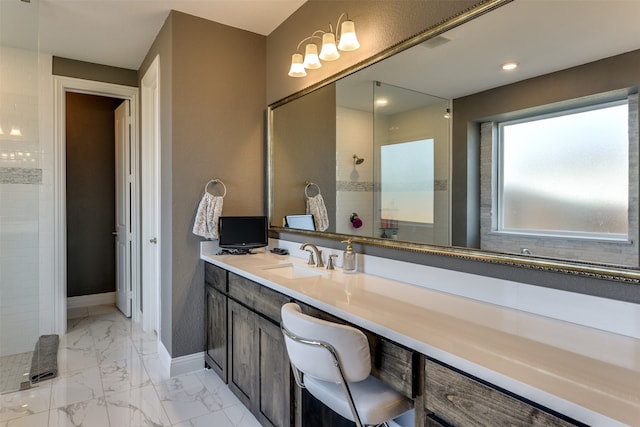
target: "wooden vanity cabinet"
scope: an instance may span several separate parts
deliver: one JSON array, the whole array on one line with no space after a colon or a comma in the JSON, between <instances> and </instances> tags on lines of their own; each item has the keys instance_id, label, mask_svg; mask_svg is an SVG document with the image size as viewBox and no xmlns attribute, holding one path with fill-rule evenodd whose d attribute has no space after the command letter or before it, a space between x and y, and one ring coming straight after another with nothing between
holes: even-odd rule
<instances>
[{"instance_id":1,"label":"wooden vanity cabinet","mask_svg":"<svg viewBox=\"0 0 640 427\"><path fill-rule=\"evenodd\" d=\"M423 395L425 411L425 418L424 425L429 427L448 426L515 426L562 427L584 425L576 421L546 411L521 399L490 386L456 370L430 359L425 358L424 369L424 391Z\"/></svg>"},{"instance_id":2,"label":"wooden vanity cabinet","mask_svg":"<svg viewBox=\"0 0 640 427\"><path fill-rule=\"evenodd\" d=\"M253 414L263 426L288 427L292 425L294 405L291 398L293 385L283 337L280 327L280 307L289 300L281 294L209 263L205 263L206 325L206 344L205 361L228 385L230 389Z\"/></svg>"},{"instance_id":3,"label":"wooden vanity cabinet","mask_svg":"<svg viewBox=\"0 0 640 427\"><path fill-rule=\"evenodd\" d=\"M231 390L254 415L263 426L336 427L349 427L354 425L325 406L306 391L295 386L280 325L280 309L290 298L269 288L205 262L206 318L206 363L223 378ZM415 400L415 426L438 427L467 426L514 426L563 427L583 424L553 412L389 340L363 330L369 340L372 362L372 374L390 385L404 395ZM344 324L349 322L298 301L304 313L320 318Z\"/></svg>"}]
</instances>

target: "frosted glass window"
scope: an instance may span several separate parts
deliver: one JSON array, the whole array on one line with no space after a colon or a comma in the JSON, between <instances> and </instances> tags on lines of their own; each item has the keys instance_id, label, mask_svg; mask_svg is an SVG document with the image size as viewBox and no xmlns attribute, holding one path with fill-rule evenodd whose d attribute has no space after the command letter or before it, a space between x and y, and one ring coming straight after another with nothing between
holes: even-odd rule
<instances>
[{"instance_id":1,"label":"frosted glass window","mask_svg":"<svg viewBox=\"0 0 640 427\"><path fill-rule=\"evenodd\" d=\"M629 185L628 155L629 149L628 124L628 103L624 101L548 116L533 118L523 121L500 124L499 203L500 220L498 226L501 230L539 234L617 239L626 239L628 232L628 207Z\"/></svg>"},{"instance_id":2,"label":"frosted glass window","mask_svg":"<svg viewBox=\"0 0 640 427\"><path fill-rule=\"evenodd\" d=\"M381 219L433 224L434 215L434 139L429 139L421 140L381 146Z\"/></svg>"}]
</instances>

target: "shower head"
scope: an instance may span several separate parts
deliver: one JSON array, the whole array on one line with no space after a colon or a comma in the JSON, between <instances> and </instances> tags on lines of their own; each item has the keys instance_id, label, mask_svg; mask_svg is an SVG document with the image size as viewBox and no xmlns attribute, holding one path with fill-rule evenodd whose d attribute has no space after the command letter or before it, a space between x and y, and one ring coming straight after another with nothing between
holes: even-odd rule
<instances>
[{"instance_id":1,"label":"shower head","mask_svg":"<svg viewBox=\"0 0 640 427\"><path fill-rule=\"evenodd\" d=\"M363 158L361 158L354 154L353 157L354 162L354 166L357 165L359 165L363 163L365 159Z\"/></svg>"}]
</instances>

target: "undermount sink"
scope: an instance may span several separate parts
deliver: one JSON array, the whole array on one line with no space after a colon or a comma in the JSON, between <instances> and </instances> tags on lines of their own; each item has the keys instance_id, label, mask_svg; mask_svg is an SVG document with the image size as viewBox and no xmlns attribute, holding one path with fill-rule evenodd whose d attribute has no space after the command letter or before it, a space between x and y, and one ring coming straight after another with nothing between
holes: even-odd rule
<instances>
[{"instance_id":1,"label":"undermount sink","mask_svg":"<svg viewBox=\"0 0 640 427\"><path fill-rule=\"evenodd\" d=\"M268 265L261 267L261 269L287 279L292 279L305 278L324 275L327 273L323 270L317 269L297 264L289 263L281 263L279 264Z\"/></svg>"}]
</instances>

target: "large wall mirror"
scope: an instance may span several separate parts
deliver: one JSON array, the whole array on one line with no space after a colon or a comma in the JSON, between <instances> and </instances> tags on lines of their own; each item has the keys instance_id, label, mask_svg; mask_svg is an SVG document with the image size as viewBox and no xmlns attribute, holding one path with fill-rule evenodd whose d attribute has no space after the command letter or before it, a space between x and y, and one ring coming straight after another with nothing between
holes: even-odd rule
<instances>
[{"instance_id":1,"label":"large wall mirror","mask_svg":"<svg viewBox=\"0 0 640 427\"><path fill-rule=\"evenodd\" d=\"M638 88L640 84L640 28L634 18L640 15L640 1L491 1L390 51L381 61L361 65L331 80L269 107L269 215L273 230L343 239L346 235L365 243L587 275L639 283ZM315 231L286 227L285 216L315 213ZM519 66L512 70L502 70L501 65L513 61Z\"/></svg>"}]
</instances>

